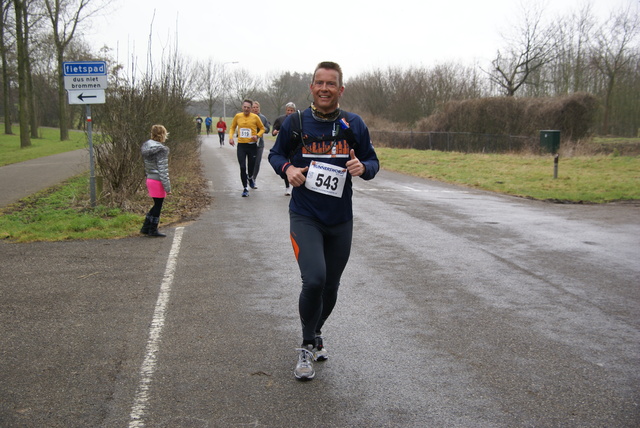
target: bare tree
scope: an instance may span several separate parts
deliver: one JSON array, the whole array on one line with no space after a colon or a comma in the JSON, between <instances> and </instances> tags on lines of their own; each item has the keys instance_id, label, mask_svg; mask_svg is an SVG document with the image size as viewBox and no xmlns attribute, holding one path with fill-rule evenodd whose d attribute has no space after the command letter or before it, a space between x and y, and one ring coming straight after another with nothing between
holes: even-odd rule
<instances>
[{"instance_id":1,"label":"bare tree","mask_svg":"<svg viewBox=\"0 0 640 428\"><path fill-rule=\"evenodd\" d=\"M588 50L594 23L591 11L591 7L588 3L576 16L576 37L574 46L573 79L573 92L585 91L586 70Z\"/></svg>"},{"instance_id":2,"label":"bare tree","mask_svg":"<svg viewBox=\"0 0 640 428\"><path fill-rule=\"evenodd\" d=\"M284 72L277 75L270 76L266 79L270 82L268 85L266 98L268 102L268 108L264 109L263 114L275 117L279 116L285 113L284 108L288 102L294 102L298 108L302 109L306 108L307 97L309 93L309 87L312 77L311 73Z\"/></svg>"},{"instance_id":3,"label":"bare tree","mask_svg":"<svg viewBox=\"0 0 640 428\"><path fill-rule=\"evenodd\" d=\"M543 94L559 95L589 90L589 83L593 81L588 62L589 48L595 22L592 12L592 6L587 3L581 9L567 17L561 17L557 22L557 27L554 59L546 71L544 79L550 82Z\"/></svg>"},{"instance_id":4,"label":"bare tree","mask_svg":"<svg viewBox=\"0 0 640 428\"><path fill-rule=\"evenodd\" d=\"M161 62L163 66L147 74L135 84L123 78L117 86L108 90L109 102L97 107L95 112L100 118L102 132L95 136L97 143L95 147L97 169L105 179L105 199L111 199L111 203L130 209L135 200L135 194L143 182L144 173L141 167L140 144L147 139L150 126L154 123L162 123L172 132L169 142L172 170L197 170L197 158L199 143L187 107L191 100L186 96L189 91L184 89L185 82L190 82L194 73L193 69L187 60L164 56ZM179 180L177 186L181 186Z\"/></svg>"},{"instance_id":5,"label":"bare tree","mask_svg":"<svg viewBox=\"0 0 640 428\"><path fill-rule=\"evenodd\" d=\"M9 73L8 50L9 43L7 43L10 20L10 9L12 4L12 0L2 0L1 6L0 29L0 55L2 63L2 73L4 120L4 124L5 134L13 134L12 130L11 105L10 97L11 91Z\"/></svg>"},{"instance_id":6,"label":"bare tree","mask_svg":"<svg viewBox=\"0 0 640 428\"><path fill-rule=\"evenodd\" d=\"M492 68L488 73L492 83L496 84L508 96L513 96L521 87L527 83L532 74L551 61L554 48L553 43L555 30L553 26L544 27L542 20L543 11L532 6L528 8L523 7L523 23L515 29L516 33L515 38L505 38L507 42L506 48L497 51L497 56L492 62Z\"/></svg>"},{"instance_id":7,"label":"bare tree","mask_svg":"<svg viewBox=\"0 0 640 428\"><path fill-rule=\"evenodd\" d=\"M259 81L246 70L244 69L236 69L231 73L226 73L226 84L228 88L228 92L231 103L236 112L241 110L242 100L250 97L255 94L259 87Z\"/></svg>"},{"instance_id":8,"label":"bare tree","mask_svg":"<svg viewBox=\"0 0 640 428\"><path fill-rule=\"evenodd\" d=\"M610 133L615 133L615 135L630 137L640 137L640 99L637 94L640 94L640 46L638 46L632 54L633 59L619 75L616 79L615 89L611 97L611 101L610 118L608 124Z\"/></svg>"},{"instance_id":9,"label":"bare tree","mask_svg":"<svg viewBox=\"0 0 640 428\"><path fill-rule=\"evenodd\" d=\"M75 35L78 28L83 22L98 11L100 7L92 7L96 2L96 0L44 0L46 14L51 24L57 57L58 67L58 92L59 114L60 140L69 140L66 101L66 92L64 86L64 78L63 65L65 52L69 44Z\"/></svg>"},{"instance_id":10,"label":"bare tree","mask_svg":"<svg viewBox=\"0 0 640 428\"><path fill-rule=\"evenodd\" d=\"M207 105L209 116L213 116L214 109L220 97L221 89L222 68L219 64L215 63L211 59L205 64L201 64L201 84L205 86L201 90L201 95L204 99Z\"/></svg>"},{"instance_id":11,"label":"bare tree","mask_svg":"<svg viewBox=\"0 0 640 428\"><path fill-rule=\"evenodd\" d=\"M480 76L474 68L451 62L438 65L431 68L390 68L385 71L376 70L362 74L349 81L345 98L345 104L362 112L396 122L412 125L435 112L448 101L478 97L482 95Z\"/></svg>"},{"instance_id":12,"label":"bare tree","mask_svg":"<svg viewBox=\"0 0 640 428\"><path fill-rule=\"evenodd\" d=\"M25 6L24 1L14 0L15 23L16 31L17 59L18 75L19 97L19 107L20 143L22 148L31 146L31 140L29 134L29 113L27 84L27 75L26 62L28 61L27 54L25 47L25 43L23 25L23 15L25 12Z\"/></svg>"},{"instance_id":13,"label":"bare tree","mask_svg":"<svg viewBox=\"0 0 640 428\"><path fill-rule=\"evenodd\" d=\"M36 96L34 88L32 65L33 60L31 52L32 30L36 30L41 20L41 16L36 9L40 4L35 0L27 0L24 2L23 15L23 21L24 41L26 78L30 125L30 134L31 138L38 138L39 119L36 107Z\"/></svg>"},{"instance_id":14,"label":"bare tree","mask_svg":"<svg viewBox=\"0 0 640 428\"><path fill-rule=\"evenodd\" d=\"M415 68L411 68L407 70L389 70L388 74L389 90L390 96L388 117L393 121L402 122L413 124L420 118L430 114L421 109L426 105L425 100L427 99L428 77L423 69Z\"/></svg>"},{"instance_id":15,"label":"bare tree","mask_svg":"<svg viewBox=\"0 0 640 428\"><path fill-rule=\"evenodd\" d=\"M389 86L386 73L380 70L373 70L362 74L349 81L347 96L350 105L354 106L361 112L373 115L388 116L389 101L391 94L389 94Z\"/></svg>"},{"instance_id":16,"label":"bare tree","mask_svg":"<svg viewBox=\"0 0 640 428\"><path fill-rule=\"evenodd\" d=\"M596 32L594 49L592 56L592 63L601 74L605 80L604 113L602 127L602 132L606 134L609 132L609 124L612 99L617 79L622 71L626 69L628 65L637 59L638 50L633 50L633 44L640 31L640 19L637 12L629 7L613 15Z\"/></svg>"}]
</instances>

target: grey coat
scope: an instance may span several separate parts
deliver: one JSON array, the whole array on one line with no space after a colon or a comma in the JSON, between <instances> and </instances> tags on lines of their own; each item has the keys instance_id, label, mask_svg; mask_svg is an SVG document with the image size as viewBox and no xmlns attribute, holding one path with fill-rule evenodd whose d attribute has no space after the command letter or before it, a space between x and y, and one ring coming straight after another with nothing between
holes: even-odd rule
<instances>
[{"instance_id":1,"label":"grey coat","mask_svg":"<svg viewBox=\"0 0 640 428\"><path fill-rule=\"evenodd\" d=\"M170 193L171 189L168 166L168 160L169 148L161 143L151 139L142 144L141 151L144 162L145 172L147 178L161 181L166 192Z\"/></svg>"}]
</instances>

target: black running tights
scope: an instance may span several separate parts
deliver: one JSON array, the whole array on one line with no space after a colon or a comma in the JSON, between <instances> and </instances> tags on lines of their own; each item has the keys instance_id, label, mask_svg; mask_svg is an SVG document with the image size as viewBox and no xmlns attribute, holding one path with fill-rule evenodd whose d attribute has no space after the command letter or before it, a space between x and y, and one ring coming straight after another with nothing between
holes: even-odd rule
<instances>
[{"instance_id":1,"label":"black running tights","mask_svg":"<svg viewBox=\"0 0 640 428\"><path fill-rule=\"evenodd\" d=\"M340 279L349 258L352 238L353 221L331 226L327 226L312 218L303 216L290 212L290 234L293 247L301 274L302 282L302 288L299 299L299 311L302 327L303 341L308 343L314 340L316 336L321 334L321 330L336 304Z\"/></svg>"},{"instance_id":2,"label":"black running tights","mask_svg":"<svg viewBox=\"0 0 640 428\"><path fill-rule=\"evenodd\" d=\"M254 170L257 154L257 144L241 143L237 143L237 157L240 167L240 172L243 188L247 188L247 181L248 177L252 177Z\"/></svg>"}]
</instances>

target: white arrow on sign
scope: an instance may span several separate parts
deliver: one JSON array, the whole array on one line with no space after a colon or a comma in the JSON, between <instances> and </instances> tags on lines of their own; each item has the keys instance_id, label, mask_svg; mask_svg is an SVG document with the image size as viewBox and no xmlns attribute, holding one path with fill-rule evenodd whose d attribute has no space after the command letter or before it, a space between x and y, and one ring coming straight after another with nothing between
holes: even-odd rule
<instances>
[{"instance_id":1,"label":"white arrow on sign","mask_svg":"<svg viewBox=\"0 0 640 428\"><path fill-rule=\"evenodd\" d=\"M68 90L69 104L103 104L106 102L105 91L103 90L79 90L81 91Z\"/></svg>"}]
</instances>

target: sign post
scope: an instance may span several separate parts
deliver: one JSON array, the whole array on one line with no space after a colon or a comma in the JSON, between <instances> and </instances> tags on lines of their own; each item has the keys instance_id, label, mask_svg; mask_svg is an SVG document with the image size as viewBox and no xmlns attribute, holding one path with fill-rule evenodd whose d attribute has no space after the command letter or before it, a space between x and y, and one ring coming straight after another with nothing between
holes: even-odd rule
<instances>
[{"instance_id":1,"label":"sign post","mask_svg":"<svg viewBox=\"0 0 640 428\"><path fill-rule=\"evenodd\" d=\"M94 160L94 153L92 139L92 129L91 104L105 104L105 90L108 86L107 69L106 62L102 61L86 61L82 62L63 62L63 71L65 87L68 93L69 104L84 104L86 107L86 116L89 148L90 170L90 192L91 206L96 207L96 186Z\"/></svg>"}]
</instances>

